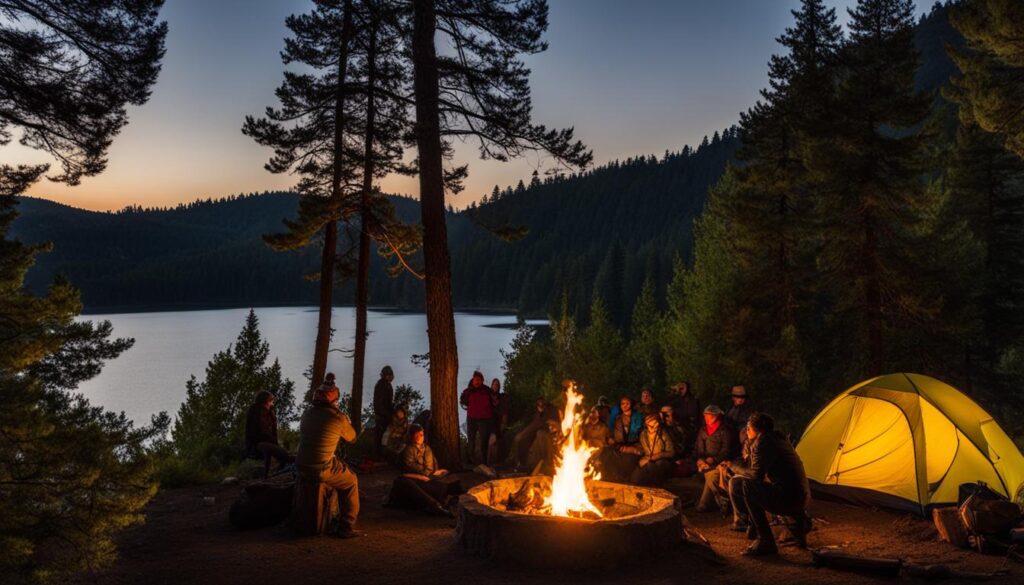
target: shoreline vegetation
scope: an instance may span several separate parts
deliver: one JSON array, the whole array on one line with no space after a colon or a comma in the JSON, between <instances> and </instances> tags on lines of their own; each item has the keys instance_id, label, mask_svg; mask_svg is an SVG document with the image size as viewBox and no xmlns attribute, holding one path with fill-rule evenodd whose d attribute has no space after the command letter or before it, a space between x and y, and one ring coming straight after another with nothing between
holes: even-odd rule
<instances>
[{"instance_id":1,"label":"shoreline vegetation","mask_svg":"<svg viewBox=\"0 0 1024 585\"><path fill-rule=\"evenodd\" d=\"M197 303L191 304L120 305L114 306L85 307L80 314L84 317L93 315L128 314L143 313L204 311L242 309L281 308L295 308L316 311L317 306L306 303L222 303ZM520 316L525 320L546 319L547 315L539 314L518 315L517 310L512 307L455 307L454 313L484 315L501 315ZM390 306L379 306L369 305L368 310L382 313L405 314L423 314L422 309L412 309ZM334 304L333 309L348 309L355 308L355 304Z\"/></svg>"}]
</instances>

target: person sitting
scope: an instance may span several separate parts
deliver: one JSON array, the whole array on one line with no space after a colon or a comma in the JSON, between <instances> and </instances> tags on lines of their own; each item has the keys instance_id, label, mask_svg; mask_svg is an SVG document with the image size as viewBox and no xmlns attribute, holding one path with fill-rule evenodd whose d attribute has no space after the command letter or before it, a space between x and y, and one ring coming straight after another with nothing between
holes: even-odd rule
<instances>
[{"instance_id":1,"label":"person sitting","mask_svg":"<svg viewBox=\"0 0 1024 585\"><path fill-rule=\"evenodd\" d=\"M719 464L731 458L734 447L734 433L727 421L722 410L716 405L709 405L704 411L704 426L700 429L694 448L694 454L696 470L703 475L704 483L703 491L696 507L697 512L707 511L715 500L715 488L720 480ZM719 502L720 508L725 503Z\"/></svg>"},{"instance_id":2,"label":"person sitting","mask_svg":"<svg viewBox=\"0 0 1024 585\"><path fill-rule=\"evenodd\" d=\"M535 405L535 409L530 419L522 430L517 433L513 441L518 471L529 471L528 463L529 453L538 432L546 427L546 420L558 418L557 410L543 398L537 398Z\"/></svg>"},{"instance_id":3,"label":"person sitting","mask_svg":"<svg viewBox=\"0 0 1024 585\"><path fill-rule=\"evenodd\" d=\"M560 421L553 419L547 419L545 428L537 433L528 455L527 462L531 475L544 475L553 476L555 471L555 457L559 450L563 438Z\"/></svg>"},{"instance_id":4,"label":"person sitting","mask_svg":"<svg viewBox=\"0 0 1024 585\"><path fill-rule=\"evenodd\" d=\"M672 440L664 429L659 414L650 413L644 417L645 430L641 432L638 444L641 457L637 468L633 470L629 483L645 486L659 485L670 477L674 470L674 448Z\"/></svg>"},{"instance_id":5,"label":"person sitting","mask_svg":"<svg viewBox=\"0 0 1024 585\"><path fill-rule=\"evenodd\" d=\"M729 482L729 490L733 505L746 515L752 525L748 530L748 537L755 538L754 543L743 553L749 555L764 555L777 553L777 547L767 513L790 517L790 531L795 542L802 548L806 548L806 536L811 527L811 522L806 510L810 500L810 489L802 461L788 439L774 429L774 420L767 414L755 413L750 416L745 430L750 446L750 465L733 462L729 466L736 475Z\"/></svg>"},{"instance_id":6,"label":"person sitting","mask_svg":"<svg viewBox=\"0 0 1024 585\"><path fill-rule=\"evenodd\" d=\"M246 419L245 434L245 444L247 456L264 461L264 478L269 476L270 463L272 459L277 460L279 468L283 467L293 462L294 458L279 444L277 435L278 423L273 406L275 398L274 393L264 390L258 392L249 408Z\"/></svg>"},{"instance_id":7,"label":"person sitting","mask_svg":"<svg viewBox=\"0 0 1024 585\"><path fill-rule=\"evenodd\" d=\"M665 405L659 412L662 417L662 425L669 434L676 460L685 459L689 456L693 446L693 441L696 437L695 434L690 435L687 429L676 420L676 412L671 406Z\"/></svg>"},{"instance_id":8,"label":"person sitting","mask_svg":"<svg viewBox=\"0 0 1024 585\"><path fill-rule=\"evenodd\" d=\"M694 395L688 381L681 381L671 387L667 404L672 407L674 417L677 423L685 428L690 438L695 437L702 421L702 410L699 399Z\"/></svg>"},{"instance_id":9,"label":"person sitting","mask_svg":"<svg viewBox=\"0 0 1024 585\"><path fill-rule=\"evenodd\" d=\"M581 435L585 444L592 449L603 450L607 445L612 432L607 427L601 420L601 412L598 406L594 406L588 413L587 418L582 427L582 431Z\"/></svg>"},{"instance_id":10,"label":"person sitting","mask_svg":"<svg viewBox=\"0 0 1024 585\"><path fill-rule=\"evenodd\" d=\"M624 395L619 402L619 414L615 418L612 435L609 439L610 448L605 450L602 465L609 481L624 481L628 479L633 471L637 466L641 456L639 449L636 445L639 441L643 423L642 415L635 411L633 398Z\"/></svg>"},{"instance_id":11,"label":"person sitting","mask_svg":"<svg viewBox=\"0 0 1024 585\"><path fill-rule=\"evenodd\" d=\"M750 402L748 393L745 387L741 385L732 386L731 393L731 397L732 405L726 414L732 428L737 431L738 440L733 447L739 452L742 446L747 440L745 429L748 419L754 411L754 405Z\"/></svg>"},{"instance_id":12,"label":"person sitting","mask_svg":"<svg viewBox=\"0 0 1024 585\"><path fill-rule=\"evenodd\" d=\"M301 416L299 428L300 441L296 458L296 467L301 477L309 481L323 483L339 492L339 526L337 535L343 539L362 535L354 529L359 511L359 500L358 479L343 460L337 457L336 452L341 442L352 443L356 440L356 433L349 419L336 405L340 393L336 387L326 388L322 386L312 394L312 404Z\"/></svg>"},{"instance_id":13,"label":"person sitting","mask_svg":"<svg viewBox=\"0 0 1024 585\"><path fill-rule=\"evenodd\" d=\"M641 415L654 414L658 414L658 406L656 402L652 391L648 388L642 388L640 395L640 403L637 409Z\"/></svg>"},{"instance_id":14,"label":"person sitting","mask_svg":"<svg viewBox=\"0 0 1024 585\"><path fill-rule=\"evenodd\" d=\"M402 451L400 457L401 474L394 481L384 506L389 507L417 509L432 515L453 517L451 509L456 497L463 492L459 481L447 482L439 481L449 473L438 467L432 451L425 441L424 427L414 424L409 427L409 442Z\"/></svg>"},{"instance_id":15,"label":"person sitting","mask_svg":"<svg viewBox=\"0 0 1024 585\"><path fill-rule=\"evenodd\" d=\"M611 407L608 398L605 396L600 396L597 401L595 408L598 409L600 421L611 429L611 426L608 424L610 416Z\"/></svg>"},{"instance_id":16,"label":"person sitting","mask_svg":"<svg viewBox=\"0 0 1024 585\"><path fill-rule=\"evenodd\" d=\"M405 448L409 426L407 414L407 407L404 405L399 405L394 410L389 424L387 427L383 436L384 452L386 459L391 462L396 461Z\"/></svg>"}]
</instances>

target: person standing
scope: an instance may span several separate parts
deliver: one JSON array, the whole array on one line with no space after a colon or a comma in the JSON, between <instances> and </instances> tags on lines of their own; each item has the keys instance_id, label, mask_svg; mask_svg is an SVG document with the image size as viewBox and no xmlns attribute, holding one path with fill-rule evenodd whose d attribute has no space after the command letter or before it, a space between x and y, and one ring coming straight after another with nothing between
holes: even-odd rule
<instances>
[{"instance_id":1,"label":"person standing","mask_svg":"<svg viewBox=\"0 0 1024 585\"><path fill-rule=\"evenodd\" d=\"M491 383L492 399L494 406L494 418L492 434L494 438L493 444L489 443L489 461L499 462L504 460L505 451L503 447L503 440L505 432L508 426L508 420L511 403L509 395L501 391L501 383L499 379L494 378Z\"/></svg>"},{"instance_id":2,"label":"person standing","mask_svg":"<svg viewBox=\"0 0 1024 585\"><path fill-rule=\"evenodd\" d=\"M480 371L475 371L468 386L461 392L460 403L467 412L467 428L468 448L467 461L472 462L476 461L474 454L475 449L479 448L480 454L479 463L488 464L488 444L494 421L495 400L490 387L485 385L483 375Z\"/></svg>"},{"instance_id":3,"label":"person standing","mask_svg":"<svg viewBox=\"0 0 1024 585\"><path fill-rule=\"evenodd\" d=\"M746 516L751 524L748 535L757 539L743 554L754 556L776 554L777 547L767 514L771 513L789 517L790 533L801 548L806 548L806 536L811 527L811 521L806 511L810 498L810 489L802 461L788 439L774 429L774 421L768 414L754 413L750 417L745 430L750 448L750 465L743 465L736 460L728 465L735 475L729 482L729 491L733 506Z\"/></svg>"},{"instance_id":4,"label":"person standing","mask_svg":"<svg viewBox=\"0 0 1024 585\"><path fill-rule=\"evenodd\" d=\"M383 438L392 417L394 409L394 390L392 384L394 377L393 370L388 364L381 369L380 378L374 388L373 402L374 424L374 443L375 451L378 457L383 456Z\"/></svg>"},{"instance_id":5,"label":"person standing","mask_svg":"<svg viewBox=\"0 0 1024 585\"><path fill-rule=\"evenodd\" d=\"M257 393L253 402L248 411L246 419L245 436L247 456L264 460L265 464L264 475L265 479L269 474L270 462L272 458L278 461L279 468L290 463L295 459L284 448L279 445L277 434L278 422L273 408L275 397L271 392L264 390Z\"/></svg>"},{"instance_id":6,"label":"person standing","mask_svg":"<svg viewBox=\"0 0 1024 585\"><path fill-rule=\"evenodd\" d=\"M339 410L336 403L340 396L336 387L328 389L321 387L313 393L311 406L302 414L299 427L300 442L296 459L296 468L300 475L308 481L322 483L337 490L340 510L338 536L342 538L350 538L363 535L355 530L359 510L358 479L343 460L337 457L336 452L340 442L353 443L356 438L356 433L348 417Z\"/></svg>"}]
</instances>

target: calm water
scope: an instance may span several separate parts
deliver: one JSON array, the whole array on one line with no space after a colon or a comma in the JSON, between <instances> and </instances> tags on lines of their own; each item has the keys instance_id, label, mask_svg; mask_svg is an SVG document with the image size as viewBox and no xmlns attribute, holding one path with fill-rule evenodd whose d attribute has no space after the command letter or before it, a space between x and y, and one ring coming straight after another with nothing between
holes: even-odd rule
<instances>
[{"instance_id":1,"label":"calm water","mask_svg":"<svg viewBox=\"0 0 1024 585\"><path fill-rule=\"evenodd\" d=\"M203 379L206 365L213 355L233 343L243 326L248 309L87 315L83 319L112 321L115 336L135 338L135 346L107 365L100 376L83 384L79 390L94 403L115 411L123 411L138 423L147 422L152 414L165 410L174 417L185 395L185 383L191 374ZM409 384L429 398L429 378L426 369L411 364L410 355L427 353L426 319L424 314L370 311L364 392L372 396L372 388L383 365L391 365L395 373L395 384ZM312 361L317 315L315 308L302 307L256 308L262 334L270 344L271 359L279 359L285 376L295 382L297 395L301 396L306 384L302 374ZM513 315L457 313L455 319L459 351L460 383L468 380L474 369L480 369L488 379L503 377L500 349L509 348L515 331L505 326L516 323ZM335 339L331 348L348 349L353 348L354 308L339 307L334 310ZM353 360L341 352L331 352L327 369L334 372L344 393L351 380Z\"/></svg>"}]
</instances>

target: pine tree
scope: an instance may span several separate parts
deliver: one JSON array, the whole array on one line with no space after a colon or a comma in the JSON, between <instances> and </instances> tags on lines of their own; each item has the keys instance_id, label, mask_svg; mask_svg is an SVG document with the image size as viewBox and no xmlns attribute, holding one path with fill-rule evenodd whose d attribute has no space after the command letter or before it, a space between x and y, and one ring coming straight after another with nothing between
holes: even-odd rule
<instances>
[{"instance_id":1,"label":"pine tree","mask_svg":"<svg viewBox=\"0 0 1024 585\"><path fill-rule=\"evenodd\" d=\"M595 295L589 312L589 324L580 336L573 353L573 362L569 377L575 380L584 394L593 400L602 395L610 398L623 390L623 362L622 358L626 346L621 333L611 320L610 315L599 295Z\"/></svg>"},{"instance_id":2,"label":"pine tree","mask_svg":"<svg viewBox=\"0 0 1024 585\"><path fill-rule=\"evenodd\" d=\"M960 116L978 125L986 131L998 134L1005 139L1007 147L1024 159L1024 109L1021 105L1024 100L1024 4L1016 0L964 0L951 7L950 20L967 41L967 49L960 51L952 51L952 55L963 76L955 79L950 93L960 105Z\"/></svg>"},{"instance_id":3,"label":"pine tree","mask_svg":"<svg viewBox=\"0 0 1024 585\"><path fill-rule=\"evenodd\" d=\"M519 55L537 53L547 48L541 38L547 26L547 3L542 0L411 0L412 22L410 41L414 74L415 109L426 286L426 307L431 364L431 400L434 450L442 465L449 466L458 462L458 411L456 395L458 364L451 291L451 271L444 211L444 194L466 174L463 166L446 175L443 161L447 150L446 135L477 138L481 157L503 160L536 150L550 153L554 158L572 166L586 167L592 157L581 143L572 141L572 130L550 130L532 123L528 70ZM435 36L439 29L456 50L450 55L436 53Z\"/></svg>"},{"instance_id":4,"label":"pine tree","mask_svg":"<svg viewBox=\"0 0 1024 585\"><path fill-rule=\"evenodd\" d=\"M64 279L55 280L44 297L31 296L23 282L38 253L49 250L49 244L29 246L8 238L15 217L15 197L49 171L49 165L0 165L0 402L0 503L0 580L7 582L36 582L108 564L116 554L112 537L121 529L142 520L139 511L155 492L147 443L161 430L154 426L136 428L126 417L92 406L82 396L66 392L99 373L104 360L112 359L131 346L133 340L111 339L110 323L74 322L82 307L76 290ZM0 61L0 145L8 145L15 129L22 131L21 144L50 154L61 164L61 171L49 179L73 185L104 170L110 141L127 122L126 105L144 103L157 76L163 54L166 24L157 20L161 0L62 3L40 0L5 4Z\"/></svg>"},{"instance_id":5,"label":"pine tree","mask_svg":"<svg viewBox=\"0 0 1024 585\"><path fill-rule=\"evenodd\" d=\"M338 240L338 222L345 213L344 207L351 204L351 186L357 181L357 163L348 154L357 147L345 141L351 141L346 105L350 92L348 78L350 43L354 33L352 0L316 0L313 10L307 14L290 16L285 22L293 36L285 40L285 48L281 55L284 64L300 63L312 71L305 73L284 72L284 81L276 93L282 105L277 109L268 107L263 118L246 117L242 131L261 145L274 148L274 155L264 167L272 173L297 172L303 176L296 187L301 196L298 217L284 222L288 229L286 233L264 236L267 243L277 250L294 250L308 246L320 237L322 246L319 279L319 313L310 388L318 387L324 378L332 333L331 320Z\"/></svg>"},{"instance_id":6,"label":"pine tree","mask_svg":"<svg viewBox=\"0 0 1024 585\"><path fill-rule=\"evenodd\" d=\"M655 296L653 280L649 277L644 280L639 297L633 307L630 325L629 340L625 354L629 380L634 385L662 389L667 386L665 378L665 362L662 350L662 341L664 337L665 317L658 308Z\"/></svg>"},{"instance_id":7,"label":"pine tree","mask_svg":"<svg viewBox=\"0 0 1024 585\"><path fill-rule=\"evenodd\" d=\"M361 186L358 202L358 246L354 249L356 269L356 321L353 358L353 375L349 412L362 412L366 342L368 335L367 321L371 240L376 241L383 255L397 260L391 272L393 276L405 268L418 277L404 259L418 247L419 231L397 219L393 207L374 186L374 181L394 172L410 172L402 163L402 141L409 131L408 106L399 96L408 81L407 68L401 59L402 38L396 15L380 0L360 0L356 6L362 21L355 34L355 57L352 78L361 82L362 87L350 116L355 132L363 136L363 148L361 154ZM352 417L357 432L361 427L361 417Z\"/></svg>"},{"instance_id":8,"label":"pine tree","mask_svg":"<svg viewBox=\"0 0 1024 585\"><path fill-rule=\"evenodd\" d=\"M850 37L842 52L844 70L837 97L838 122L828 136L821 137L808 148L813 188L817 191L822 247L817 261L834 302L831 312L832 335L844 340L842 379L858 379L900 368L901 359L886 347L887 338L936 315L939 300L922 294L925 275L918 271L916 254L928 254L919 207L926 194L923 173L925 138L919 130L929 113L930 99L913 88L918 57L913 45L913 4L908 0L861 0L850 12Z\"/></svg>"},{"instance_id":9,"label":"pine tree","mask_svg":"<svg viewBox=\"0 0 1024 585\"><path fill-rule=\"evenodd\" d=\"M197 469L214 470L236 458L244 443L245 416L257 392L267 390L275 394L275 406L279 423L285 425L296 419L293 382L284 378L278 361L268 364L270 349L259 330L259 323L254 311L250 309L244 326L233 345L215 355L207 365L204 378L201 382L193 375L186 385L186 398L180 408L173 427L172 444L176 454L190 467Z\"/></svg>"}]
</instances>

